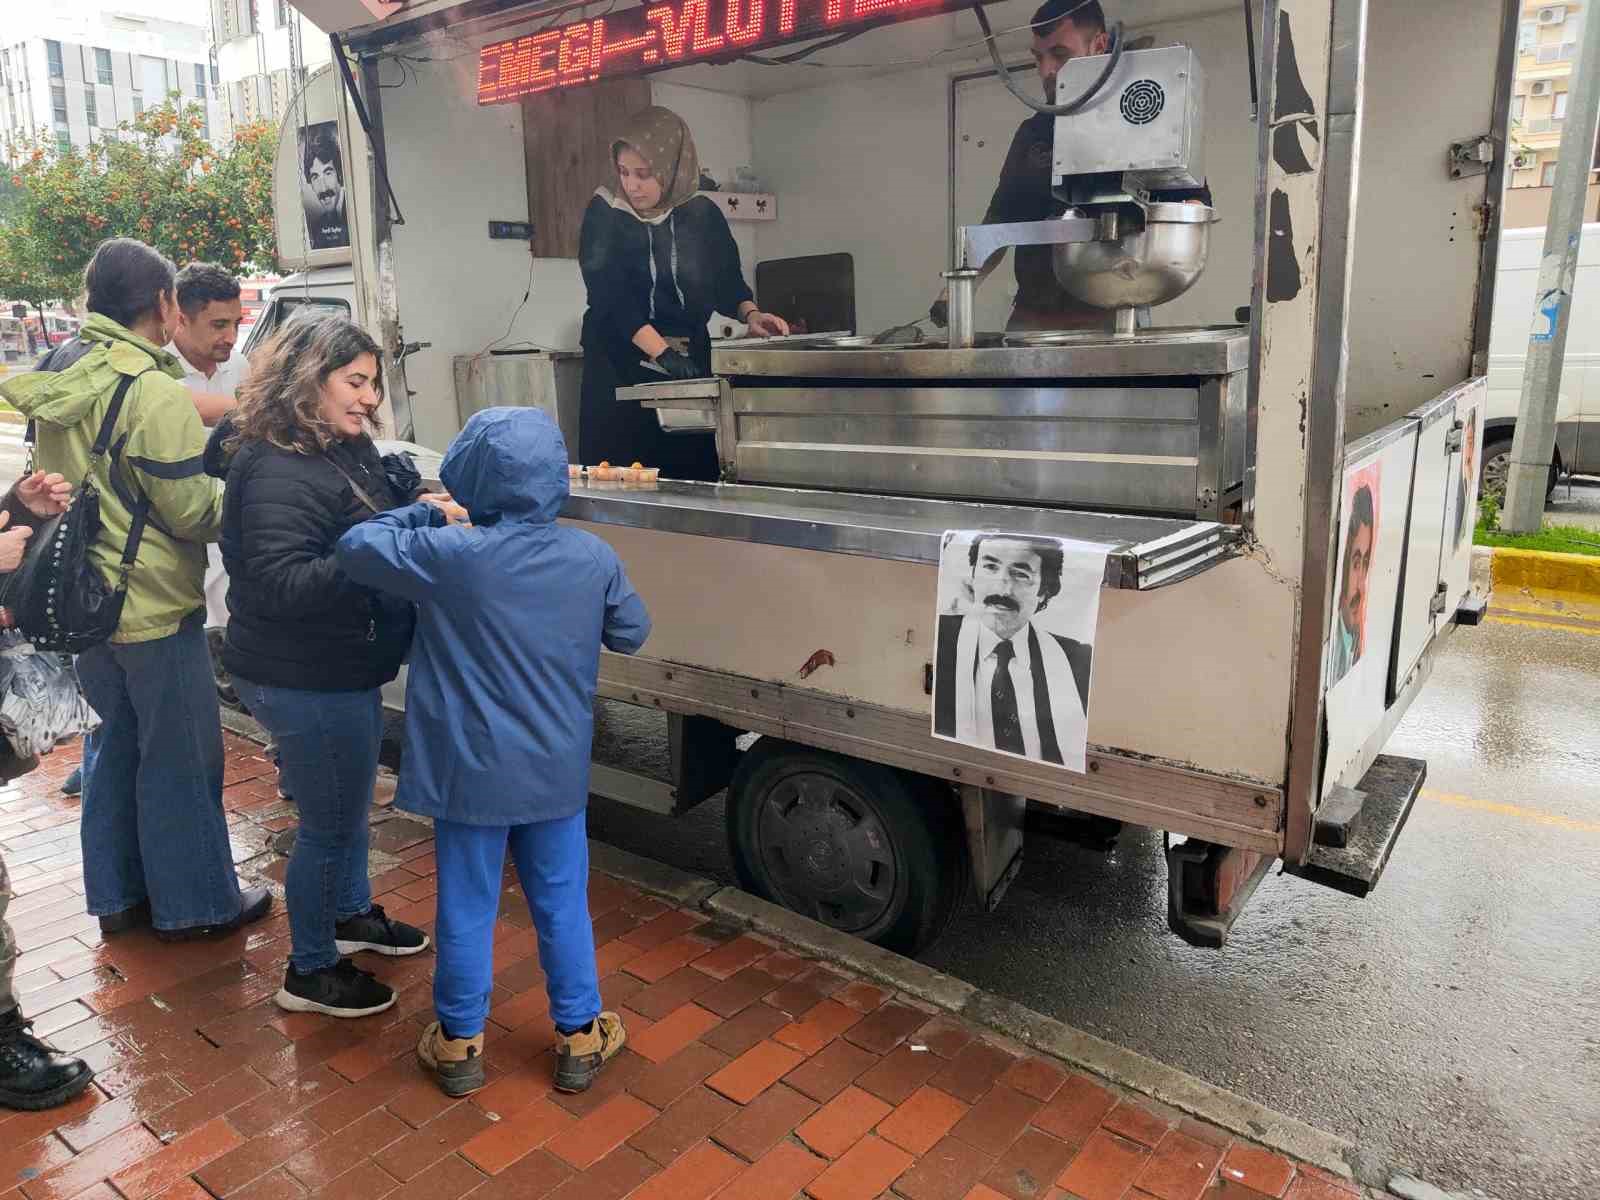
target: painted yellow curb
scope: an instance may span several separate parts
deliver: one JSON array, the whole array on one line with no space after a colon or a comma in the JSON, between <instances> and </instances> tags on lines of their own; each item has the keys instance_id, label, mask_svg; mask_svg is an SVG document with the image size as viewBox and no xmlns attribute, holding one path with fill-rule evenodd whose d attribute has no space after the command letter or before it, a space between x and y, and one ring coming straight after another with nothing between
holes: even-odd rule
<instances>
[{"instance_id":1,"label":"painted yellow curb","mask_svg":"<svg viewBox=\"0 0 1600 1200\"><path fill-rule=\"evenodd\" d=\"M1557 592L1580 597L1600 597L1600 557L1502 547L1495 547L1491 566L1491 577L1495 591L1526 590L1541 592Z\"/></svg>"}]
</instances>

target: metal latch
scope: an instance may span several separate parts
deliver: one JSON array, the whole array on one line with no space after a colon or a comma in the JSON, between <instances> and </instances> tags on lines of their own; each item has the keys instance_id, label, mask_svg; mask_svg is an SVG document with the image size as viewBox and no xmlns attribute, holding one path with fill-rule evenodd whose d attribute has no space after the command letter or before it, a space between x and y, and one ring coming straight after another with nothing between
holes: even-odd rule
<instances>
[{"instance_id":1,"label":"metal latch","mask_svg":"<svg viewBox=\"0 0 1600 1200\"><path fill-rule=\"evenodd\" d=\"M1452 143L1449 148L1449 172L1451 178L1458 179L1487 173L1496 158L1496 143L1490 134L1484 134L1476 137Z\"/></svg>"},{"instance_id":2,"label":"metal latch","mask_svg":"<svg viewBox=\"0 0 1600 1200\"><path fill-rule=\"evenodd\" d=\"M1430 602L1430 614L1436 616L1442 615L1445 611L1447 606L1446 597L1448 589L1448 584L1441 581L1438 585L1435 593Z\"/></svg>"},{"instance_id":3,"label":"metal latch","mask_svg":"<svg viewBox=\"0 0 1600 1200\"><path fill-rule=\"evenodd\" d=\"M1447 453L1453 453L1462 450L1464 434L1464 423L1458 419L1446 434L1445 441L1445 446Z\"/></svg>"}]
</instances>

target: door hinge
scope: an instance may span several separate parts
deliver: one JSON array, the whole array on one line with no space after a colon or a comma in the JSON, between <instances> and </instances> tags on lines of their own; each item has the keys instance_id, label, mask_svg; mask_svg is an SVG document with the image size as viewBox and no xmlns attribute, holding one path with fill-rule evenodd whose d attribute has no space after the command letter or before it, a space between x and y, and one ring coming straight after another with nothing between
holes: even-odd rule
<instances>
[{"instance_id":1,"label":"door hinge","mask_svg":"<svg viewBox=\"0 0 1600 1200\"><path fill-rule=\"evenodd\" d=\"M1448 151L1449 173L1451 178L1458 179L1487 173L1496 158L1496 143L1491 135L1485 134L1450 144Z\"/></svg>"}]
</instances>

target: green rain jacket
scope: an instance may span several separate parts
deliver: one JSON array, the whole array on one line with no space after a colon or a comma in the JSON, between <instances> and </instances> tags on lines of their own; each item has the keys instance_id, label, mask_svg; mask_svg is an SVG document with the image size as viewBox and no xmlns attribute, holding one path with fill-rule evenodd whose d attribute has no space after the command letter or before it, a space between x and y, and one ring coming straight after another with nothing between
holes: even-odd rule
<instances>
[{"instance_id":1,"label":"green rain jacket","mask_svg":"<svg viewBox=\"0 0 1600 1200\"><path fill-rule=\"evenodd\" d=\"M173 635L184 618L204 606L205 544L218 538L222 508L222 485L203 471L202 458L207 436L174 356L103 315L92 313L78 334L91 348L63 372L29 372L0 381L0 396L35 422L35 468L60 473L76 485L88 475L90 451L121 376L141 376L129 389L111 443L113 452L101 457L89 477L99 491L103 529L90 555L109 583L115 581L131 524L131 508L137 494L149 497L151 509L113 643L138 643Z\"/></svg>"}]
</instances>

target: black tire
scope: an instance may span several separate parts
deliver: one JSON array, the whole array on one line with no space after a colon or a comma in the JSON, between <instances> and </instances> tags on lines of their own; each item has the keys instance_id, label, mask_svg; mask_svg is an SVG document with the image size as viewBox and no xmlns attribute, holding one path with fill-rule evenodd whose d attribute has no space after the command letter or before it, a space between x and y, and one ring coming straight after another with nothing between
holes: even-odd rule
<instances>
[{"instance_id":1,"label":"black tire","mask_svg":"<svg viewBox=\"0 0 1600 1200\"><path fill-rule=\"evenodd\" d=\"M246 711L231 680L231 676L222 664L221 654L225 633L223 628L207 628L205 632L212 669L219 702L223 707L242 712Z\"/></svg>"},{"instance_id":2,"label":"black tire","mask_svg":"<svg viewBox=\"0 0 1600 1200\"><path fill-rule=\"evenodd\" d=\"M742 887L751 893L895 952L914 956L944 931L968 889L970 869L960 814L947 791L934 782L878 765L765 737L744 755L727 792L726 817L730 854Z\"/></svg>"},{"instance_id":3,"label":"black tire","mask_svg":"<svg viewBox=\"0 0 1600 1200\"><path fill-rule=\"evenodd\" d=\"M1508 434L1490 439L1485 445L1480 467L1480 495L1496 494L1503 499L1507 482L1513 442L1513 436ZM1546 489L1546 500L1552 495L1559 481L1558 464L1552 463Z\"/></svg>"}]
</instances>

